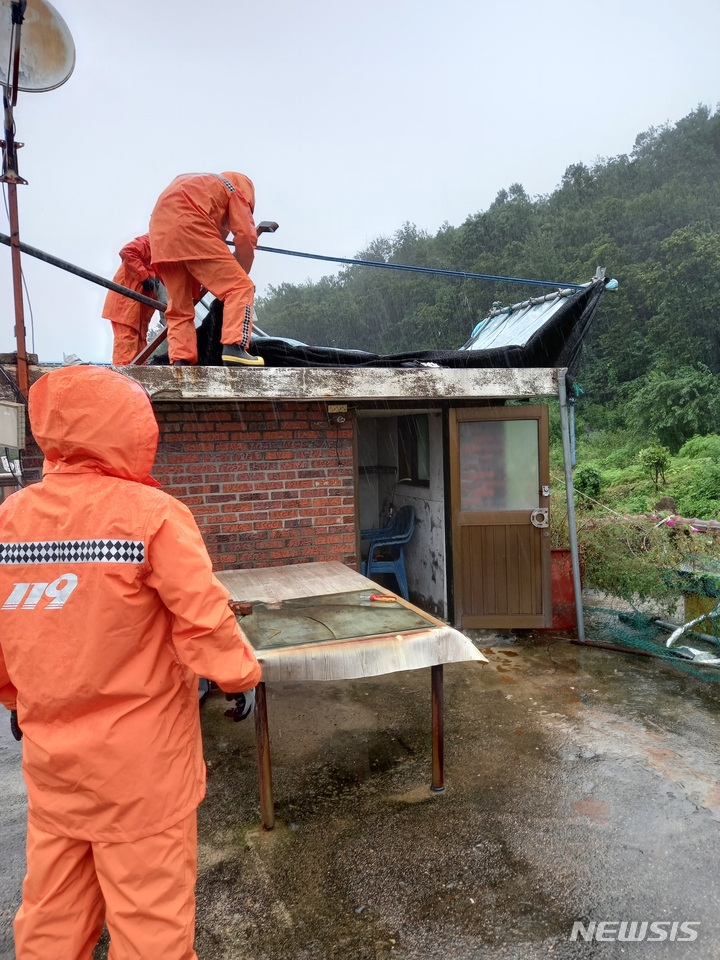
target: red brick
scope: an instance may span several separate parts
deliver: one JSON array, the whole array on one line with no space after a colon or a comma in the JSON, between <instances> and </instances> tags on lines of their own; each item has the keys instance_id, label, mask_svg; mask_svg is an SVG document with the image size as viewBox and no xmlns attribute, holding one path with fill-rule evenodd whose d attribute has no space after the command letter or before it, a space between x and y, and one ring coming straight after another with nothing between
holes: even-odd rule
<instances>
[{"instance_id":1,"label":"red brick","mask_svg":"<svg viewBox=\"0 0 720 960\"><path fill-rule=\"evenodd\" d=\"M162 430L155 474L167 484L166 488L193 509L217 567L271 566L294 560L341 559L354 565L355 517L352 429L348 422L343 429L328 421L326 403L314 402L250 403L158 402L156 412Z\"/></svg>"},{"instance_id":2,"label":"red brick","mask_svg":"<svg viewBox=\"0 0 720 960\"><path fill-rule=\"evenodd\" d=\"M266 460L286 460L293 459L293 453L289 450L267 450L265 457Z\"/></svg>"}]
</instances>

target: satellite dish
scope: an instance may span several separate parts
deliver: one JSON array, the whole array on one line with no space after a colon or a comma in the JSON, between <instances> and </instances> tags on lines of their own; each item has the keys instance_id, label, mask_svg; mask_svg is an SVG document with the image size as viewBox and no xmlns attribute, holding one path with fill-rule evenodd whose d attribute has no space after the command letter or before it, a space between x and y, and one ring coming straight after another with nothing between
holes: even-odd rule
<instances>
[{"instance_id":1,"label":"satellite dish","mask_svg":"<svg viewBox=\"0 0 720 960\"><path fill-rule=\"evenodd\" d=\"M65 83L72 74L75 64L75 48L72 36L65 22L48 0L28 0L22 24L19 79L17 90L24 92L45 92L55 89ZM12 25L11 0L0 0L0 83L7 86L9 81L8 74Z\"/></svg>"}]
</instances>

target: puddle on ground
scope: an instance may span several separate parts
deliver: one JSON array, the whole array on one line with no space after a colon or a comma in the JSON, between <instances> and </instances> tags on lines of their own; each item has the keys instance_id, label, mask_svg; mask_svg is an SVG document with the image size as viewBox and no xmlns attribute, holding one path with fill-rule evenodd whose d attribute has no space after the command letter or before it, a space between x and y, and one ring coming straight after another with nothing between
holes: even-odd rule
<instances>
[{"instance_id":1,"label":"puddle on ground","mask_svg":"<svg viewBox=\"0 0 720 960\"><path fill-rule=\"evenodd\" d=\"M605 802L591 798L585 798L572 803L572 809L577 814L588 818L599 824L603 824L608 822L610 818L610 806Z\"/></svg>"}]
</instances>

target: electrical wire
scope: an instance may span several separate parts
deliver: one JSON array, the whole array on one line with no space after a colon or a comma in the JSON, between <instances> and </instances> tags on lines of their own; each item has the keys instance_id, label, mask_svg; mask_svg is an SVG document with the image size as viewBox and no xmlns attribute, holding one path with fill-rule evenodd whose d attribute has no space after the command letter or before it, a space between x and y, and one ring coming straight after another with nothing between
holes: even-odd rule
<instances>
[{"instance_id":1,"label":"electrical wire","mask_svg":"<svg viewBox=\"0 0 720 960\"><path fill-rule=\"evenodd\" d=\"M15 381L8 375L2 365L0 365L0 372L17 396L20 402L27 408L27 398L23 395ZM27 486L22 463L22 459L20 450L18 450L18 456L17 460L20 470L20 476L14 475L19 486L23 487ZM7 446L5 449L5 455L9 461L9 454Z\"/></svg>"},{"instance_id":2,"label":"electrical wire","mask_svg":"<svg viewBox=\"0 0 720 960\"><path fill-rule=\"evenodd\" d=\"M17 384L7 373L4 368L0 364L0 372L18 397L20 402L27 406L27 400L20 390Z\"/></svg>"},{"instance_id":3,"label":"electrical wire","mask_svg":"<svg viewBox=\"0 0 720 960\"><path fill-rule=\"evenodd\" d=\"M34 354L35 352L35 339L34 320L34 316L31 301L27 284L24 273L21 267L21 279L24 288L30 315L31 343L31 349Z\"/></svg>"},{"instance_id":4,"label":"electrical wire","mask_svg":"<svg viewBox=\"0 0 720 960\"><path fill-rule=\"evenodd\" d=\"M10 455L9 447L4 447L5 454L4 455L6 460L8 461L10 472L12 474L17 485L23 488L27 486L19 452L18 450L18 459L15 461L11 460ZM12 467L12 462L17 462L19 466L19 476Z\"/></svg>"},{"instance_id":5,"label":"electrical wire","mask_svg":"<svg viewBox=\"0 0 720 960\"><path fill-rule=\"evenodd\" d=\"M291 256L345 264L397 270L469 279L547 287L563 289L581 290L587 288L589 284L563 283L540 280L481 274L472 272L417 266L380 261L375 261L353 258L336 257L257 245L256 250ZM231 245L232 241L226 241Z\"/></svg>"}]
</instances>

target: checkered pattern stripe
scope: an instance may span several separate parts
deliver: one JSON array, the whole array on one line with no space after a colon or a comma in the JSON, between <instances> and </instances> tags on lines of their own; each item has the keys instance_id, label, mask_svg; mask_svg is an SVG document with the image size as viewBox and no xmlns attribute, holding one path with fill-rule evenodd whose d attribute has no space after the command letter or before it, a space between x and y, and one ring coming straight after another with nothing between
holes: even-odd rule
<instances>
[{"instance_id":1,"label":"checkered pattern stripe","mask_svg":"<svg viewBox=\"0 0 720 960\"><path fill-rule=\"evenodd\" d=\"M249 305L245 305L242 329L242 336L241 345L246 349L248 349L250 345L252 321L252 310Z\"/></svg>"},{"instance_id":2,"label":"checkered pattern stripe","mask_svg":"<svg viewBox=\"0 0 720 960\"><path fill-rule=\"evenodd\" d=\"M7 543L0 542L0 564L90 563L145 563L144 541L102 539L80 540Z\"/></svg>"},{"instance_id":3,"label":"checkered pattern stripe","mask_svg":"<svg viewBox=\"0 0 720 960\"><path fill-rule=\"evenodd\" d=\"M217 174L212 174L222 182L231 193L235 193L235 188L232 183L222 176Z\"/></svg>"}]
</instances>

